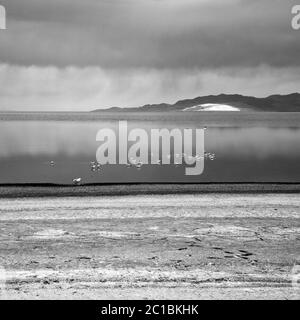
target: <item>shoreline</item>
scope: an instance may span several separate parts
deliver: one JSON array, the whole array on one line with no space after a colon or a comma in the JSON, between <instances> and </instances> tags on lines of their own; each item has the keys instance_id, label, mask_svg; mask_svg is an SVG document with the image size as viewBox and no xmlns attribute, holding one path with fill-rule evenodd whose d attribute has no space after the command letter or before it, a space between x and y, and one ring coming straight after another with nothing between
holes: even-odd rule
<instances>
[{"instance_id":1,"label":"shoreline","mask_svg":"<svg viewBox=\"0 0 300 320\"><path fill-rule=\"evenodd\" d=\"M149 122L154 121L158 123L164 124L170 121L178 121L188 123L194 122L196 117L198 126L217 127L266 127L276 128L280 127L285 128L299 128L300 112L238 112L233 114L225 112L180 112L104 112L100 113L94 112L34 112L0 112L0 121L8 122L13 121L46 121L85 122L89 122L110 121L115 122L123 120L124 121L137 122L144 121Z\"/></svg>"},{"instance_id":2,"label":"shoreline","mask_svg":"<svg viewBox=\"0 0 300 320\"><path fill-rule=\"evenodd\" d=\"M42 184L4 185L0 185L0 198L41 197L70 197L99 196L117 196L155 194L159 195L168 194L200 194L219 193L223 194L230 193L264 194L271 193L300 193L300 183L202 183L198 184L190 183L189 184L183 183L170 184L168 183L162 184L156 183L150 184L140 183L131 183L127 184L96 184L72 186L68 185Z\"/></svg>"}]
</instances>

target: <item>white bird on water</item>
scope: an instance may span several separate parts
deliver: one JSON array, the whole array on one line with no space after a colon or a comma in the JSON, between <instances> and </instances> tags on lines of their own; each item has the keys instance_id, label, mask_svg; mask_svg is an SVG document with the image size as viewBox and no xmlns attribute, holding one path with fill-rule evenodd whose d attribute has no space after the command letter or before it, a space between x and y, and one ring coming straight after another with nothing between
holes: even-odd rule
<instances>
[{"instance_id":1,"label":"white bird on water","mask_svg":"<svg viewBox=\"0 0 300 320\"><path fill-rule=\"evenodd\" d=\"M73 184L78 185L81 183L82 179L83 178L76 178L72 180L73 182Z\"/></svg>"}]
</instances>

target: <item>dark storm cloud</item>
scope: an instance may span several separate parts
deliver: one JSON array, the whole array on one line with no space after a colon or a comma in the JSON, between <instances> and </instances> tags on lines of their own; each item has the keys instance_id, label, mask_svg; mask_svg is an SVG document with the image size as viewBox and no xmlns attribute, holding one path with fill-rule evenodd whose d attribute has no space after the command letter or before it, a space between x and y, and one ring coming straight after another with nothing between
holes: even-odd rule
<instances>
[{"instance_id":1,"label":"dark storm cloud","mask_svg":"<svg viewBox=\"0 0 300 320\"><path fill-rule=\"evenodd\" d=\"M82 68L74 67L60 68L56 67L20 66L0 65L0 110L19 110L24 111L28 110L43 111L47 110L58 111L68 110L75 111L83 111L114 106L129 107L139 106L149 103L174 102L180 99L195 97L201 95L225 93L238 93L246 95L265 96L275 93L284 94L295 92L299 90L300 78L300 68L288 67L278 69L265 66L246 68L227 68L215 70L163 69L118 69L108 70L97 67L88 67Z\"/></svg>"},{"instance_id":2,"label":"dark storm cloud","mask_svg":"<svg viewBox=\"0 0 300 320\"><path fill-rule=\"evenodd\" d=\"M278 93L284 94L298 91L300 86L300 32L291 29L291 7L298 1L288 0L0 0L7 10L7 30L0 31L0 110L34 110L38 111L53 110L87 110L111 106L132 107L148 103L173 102L180 99L209 94L229 93L262 96Z\"/></svg>"},{"instance_id":3,"label":"dark storm cloud","mask_svg":"<svg viewBox=\"0 0 300 320\"><path fill-rule=\"evenodd\" d=\"M28 65L52 65L61 66L74 65L82 67L94 65L109 68L216 68L230 66L258 66L264 64L272 66L299 66L300 33L291 30L291 7L295 1L289 0L164 0L48 0L8 0L2 2L6 5L8 13L8 31L0 34L0 61L4 63Z\"/></svg>"}]
</instances>

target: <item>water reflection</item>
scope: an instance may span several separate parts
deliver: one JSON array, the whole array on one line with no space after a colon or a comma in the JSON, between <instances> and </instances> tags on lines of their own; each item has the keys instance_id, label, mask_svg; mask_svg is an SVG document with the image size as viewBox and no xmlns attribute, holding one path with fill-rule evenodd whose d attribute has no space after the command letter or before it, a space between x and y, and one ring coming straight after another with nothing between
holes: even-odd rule
<instances>
[{"instance_id":1,"label":"water reflection","mask_svg":"<svg viewBox=\"0 0 300 320\"><path fill-rule=\"evenodd\" d=\"M164 165L160 157L155 165L146 164L133 157L129 158L127 164L121 165L102 165L97 162L96 151L99 145L95 138L99 129L104 128L118 129L118 121L110 121L106 120L97 122L43 121L0 121L0 183L50 183L73 184L123 182L300 182L300 150L299 146L300 136L300 128L234 127L210 127L205 130L205 150L204 157L200 154L193 154L194 160L199 161L204 160L204 173L198 176L186 176L182 159L191 155L176 153L173 149L166 156L170 161L171 165ZM178 128L182 130L187 128L194 129L200 128L196 121L182 124L170 121L162 126L159 122L143 121L128 121L129 129L142 128L148 132L155 128Z\"/></svg>"}]
</instances>

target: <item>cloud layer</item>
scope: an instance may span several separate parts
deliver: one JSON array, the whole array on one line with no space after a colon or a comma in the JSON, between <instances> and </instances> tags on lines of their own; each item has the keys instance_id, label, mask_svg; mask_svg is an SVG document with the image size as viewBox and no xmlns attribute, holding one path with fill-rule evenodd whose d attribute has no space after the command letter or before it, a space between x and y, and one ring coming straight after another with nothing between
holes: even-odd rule
<instances>
[{"instance_id":1,"label":"cloud layer","mask_svg":"<svg viewBox=\"0 0 300 320\"><path fill-rule=\"evenodd\" d=\"M120 106L133 106L161 101L172 102L178 99L212 93L228 92L263 96L273 93L287 93L299 90L300 46L300 32L291 29L291 7L298 1L292 0L86 0L1 0L7 11L7 30L0 32L0 109L60 109L85 110L93 107Z\"/></svg>"},{"instance_id":2,"label":"cloud layer","mask_svg":"<svg viewBox=\"0 0 300 320\"><path fill-rule=\"evenodd\" d=\"M172 103L184 97L195 97L201 95L224 93L238 93L249 95L265 96L275 92L283 94L295 92L299 89L300 77L300 68L284 68L276 69L266 66L262 66L254 68L224 68L216 70L191 69L167 69L163 70L155 69L129 69L107 70L96 67L88 67L84 68L72 67L61 68L55 67L20 66L0 65L0 98L2 110L19 110L24 111L29 110L44 111L48 110L57 111L67 110L74 111L86 111L98 108L104 108L113 106L132 107L152 103L168 102Z\"/></svg>"},{"instance_id":3,"label":"cloud layer","mask_svg":"<svg viewBox=\"0 0 300 320\"><path fill-rule=\"evenodd\" d=\"M267 64L276 66L299 65L300 34L291 28L291 10L294 0L187 0L74 0L9 0L7 4L8 18L8 30L0 35L1 47L0 60L5 63L66 66L71 65L83 66L92 65L113 68L132 68L136 67L159 68L189 68L235 66L256 66L262 64Z\"/></svg>"}]
</instances>

